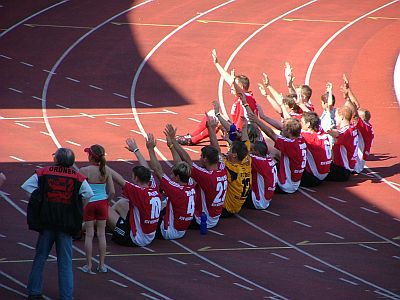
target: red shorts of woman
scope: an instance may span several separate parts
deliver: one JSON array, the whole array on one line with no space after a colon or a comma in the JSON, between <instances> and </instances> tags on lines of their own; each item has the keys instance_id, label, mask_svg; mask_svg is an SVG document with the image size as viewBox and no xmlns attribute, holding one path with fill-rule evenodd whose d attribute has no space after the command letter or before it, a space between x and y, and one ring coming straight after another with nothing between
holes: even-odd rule
<instances>
[{"instance_id":1,"label":"red shorts of woman","mask_svg":"<svg viewBox=\"0 0 400 300\"><path fill-rule=\"evenodd\" d=\"M84 214L83 218L86 223L86 221L103 220L107 220L108 216L108 200L99 200L97 201L89 202L84 208Z\"/></svg>"}]
</instances>

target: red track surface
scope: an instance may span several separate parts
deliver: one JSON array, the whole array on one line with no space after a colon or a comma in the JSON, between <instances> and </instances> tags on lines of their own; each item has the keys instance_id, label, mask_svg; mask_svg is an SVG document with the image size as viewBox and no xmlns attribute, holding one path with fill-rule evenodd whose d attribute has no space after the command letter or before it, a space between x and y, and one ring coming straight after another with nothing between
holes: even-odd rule
<instances>
[{"instance_id":1,"label":"red track surface","mask_svg":"<svg viewBox=\"0 0 400 300\"><path fill-rule=\"evenodd\" d=\"M142 298L159 299L261 299L265 298L310 299L400 299L400 184L399 166L400 144L397 131L400 127L399 106L394 95L393 72L399 49L399 1L378 10L390 1L381 0L357 1L317 1L301 7L306 1L248 0L234 1L218 8L223 0L191 1L67 1L51 8L55 1L16 1L0 1L0 117L0 168L9 179L2 189L0 231L0 299L22 298L34 251L26 246L35 246L36 234L27 230L25 221L26 197L19 187L37 166L48 163L55 148L60 145L72 148L81 162L87 159L82 148L94 143L103 144L107 150L109 163L128 178L132 166L120 160L132 159L124 147L125 138L132 135L144 147L139 131L153 132L160 139L165 123L174 123L183 134L198 124L189 118L199 119L218 95L218 75L211 61L211 49L215 48L224 63L232 55L230 67L249 76L258 101L263 104L267 113L272 112L256 89L256 83L266 71L275 85L283 91L283 63L290 60L298 82L304 81L311 62L321 46L346 25L352 25L335 37L320 54L310 74L316 108L326 81L332 81L341 105L339 87L342 74L347 73L361 104L372 112L375 137L369 169L344 184L326 183L314 190L303 190L293 195L277 195L266 212L243 209L238 217L222 221L215 230L204 236L190 230L184 238L175 242L157 240L148 248L122 248L109 241L107 262L112 272L92 276L75 271L76 299ZM52 261L47 264L44 294L53 299L57 298L56 264ZM84 265L83 242L76 242L74 267ZM231 100L227 87L223 87L221 100L229 110ZM158 147L161 153L170 159L166 145L160 141ZM17 23L46 8L50 9L12 28ZM376 9L373 13L352 24L354 20ZM271 22L246 42L257 29ZM123 12L141 3L140 7ZM196 159L199 153L191 152Z\"/></svg>"}]
</instances>

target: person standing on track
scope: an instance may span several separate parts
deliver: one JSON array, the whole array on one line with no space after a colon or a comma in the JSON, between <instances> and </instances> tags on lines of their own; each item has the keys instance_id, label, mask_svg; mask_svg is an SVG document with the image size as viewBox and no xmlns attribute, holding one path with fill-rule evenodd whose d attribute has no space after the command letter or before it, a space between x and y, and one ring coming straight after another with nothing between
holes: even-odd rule
<instances>
[{"instance_id":1,"label":"person standing on track","mask_svg":"<svg viewBox=\"0 0 400 300\"><path fill-rule=\"evenodd\" d=\"M121 186L124 197L117 201L113 206L109 208L109 215L107 221L107 226L113 230L112 240L118 244L126 246L147 246L154 240L161 209L161 196L147 163L136 144L135 140L128 138L126 141L128 150L134 153L139 161L140 165L133 168L132 173L132 183L127 181L117 172L111 168L107 167L111 172L114 182Z\"/></svg>"},{"instance_id":2,"label":"person standing on track","mask_svg":"<svg viewBox=\"0 0 400 300\"><path fill-rule=\"evenodd\" d=\"M220 218L228 187L227 174L226 168L218 151L214 146L210 145L202 147L199 163L193 162L189 155L178 142L175 135L177 130L170 124L167 124L165 131L174 148L182 160L188 163L191 167L192 178L197 182L196 188L195 207L194 218L190 227L191 228L198 228L201 222L201 215L203 211L206 215L207 219L207 228L214 228L218 223ZM216 139L215 128L209 122L205 122L210 136Z\"/></svg>"},{"instance_id":3,"label":"person standing on track","mask_svg":"<svg viewBox=\"0 0 400 300\"><path fill-rule=\"evenodd\" d=\"M72 258L72 236L81 230L83 205L82 198L89 199L93 196L93 192L84 175L78 172L72 168L75 160L75 156L72 150L65 148L59 148L53 155L54 165L38 169L24 184L20 187L30 194L30 202L28 205L28 224L34 231L39 231L39 235L36 246L36 251L27 287L29 299L44 299L42 295L43 283L43 272L44 266L54 243L56 244L58 271L59 295L60 299L67 300L73 299L73 294L74 286L73 281ZM32 211L34 203L39 203L38 210Z\"/></svg>"},{"instance_id":4,"label":"person standing on track","mask_svg":"<svg viewBox=\"0 0 400 300\"><path fill-rule=\"evenodd\" d=\"M153 135L150 132L147 137L146 145L150 156L150 166L160 181L160 189L162 189L167 197L166 207L162 211L160 217L158 235L160 234L165 239L175 239L182 238L185 234L187 229L192 221L195 208L195 190L193 181L191 178L191 168L186 162L180 161L176 162L172 169L171 175L169 176L165 174L159 161L157 160L154 148L156 147L156 142ZM172 144L167 136L168 146L172 152L175 151Z\"/></svg>"},{"instance_id":5,"label":"person standing on track","mask_svg":"<svg viewBox=\"0 0 400 300\"><path fill-rule=\"evenodd\" d=\"M88 158L90 165L85 167L80 168L79 172L86 176L89 183L94 193L94 195L84 207L84 219L86 232L85 239L86 265L85 265L79 269L85 273L94 274L92 267L92 253L94 232L94 228L96 225L96 234L99 242L99 265L96 272L103 273L107 272L107 268L105 266L106 244L105 229L108 216L108 211L109 203L113 198L115 194L115 190L111 174L106 168L105 149L100 145L95 144L88 148L83 149L88 154Z\"/></svg>"}]
</instances>

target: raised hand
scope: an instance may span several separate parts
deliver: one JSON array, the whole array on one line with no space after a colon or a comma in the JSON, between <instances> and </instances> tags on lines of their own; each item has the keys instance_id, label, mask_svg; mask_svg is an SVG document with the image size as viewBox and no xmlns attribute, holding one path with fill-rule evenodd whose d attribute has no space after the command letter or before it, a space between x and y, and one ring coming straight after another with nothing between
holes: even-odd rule
<instances>
[{"instance_id":1,"label":"raised hand","mask_svg":"<svg viewBox=\"0 0 400 300\"><path fill-rule=\"evenodd\" d=\"M258 83L258 86L261 94L266 97L267 96L267 92L266 92L264 84L260 83Z\"/></svg>"},{"instance_id":2,"label":"raised hand","mask_svg":"<svg viewBox=\"0 0 400 300\"><path fill-rule=\"evenodd\" d=\"M346 75L347 74L343 74L343 80L344 86L347 90L348 89L350 88L349 81Z\"/></svg>"},{"instance_id":3,"label":"raised hand","mask_svg":"<svg viewBox=\"0 0 400 300\"><path fill-rule=\"evenodd\" d=\"M125 146L126 149L132 152L136 149L138 148L136 141L132 138L127 138L126 141L127 146Z\"/></svg>"},{"instance_id":4,"label":"raised hand","mask_svg":"<svg viewBox=\"0 0 400 300\"><path fill-rule=\"evenodd\" d=\"M293 83L294 79L293 74L293 70L289 63L290 62L285 62L285 76L287 84L287 86L291 85Z\"/></svg>"},{"instance_id":5,"label":"raised hand","mask_svg":"<svg viewBox=\"0 0 400 300\"><path fill-rule=\"evenodd\" d=\"M212 101L213 106L214 110L214 113L217 114L218 114L220 110L220 106L218 101L214 100L216 101Z\"/></svg>"},{"instance_id":6,"label":"raised hand","mask_svg":"<svg viewBox=\"0 0 400 300\"><path fill-rule=\"evenodd\" d=\"M209 114L205 113L207 119L206 124L207 127L212 129L215 130L215 128L216 128L218 124L218 120L212 116L208 115Z\"/></svg>"},{"instance_id":7,"label":"raised hand","mask_svg":"<svg viewBox=\"0 0 400 300\"><path fill-rule=\"evenodd\" d=\"M218 62L218 59L217 54L215 49L213 49L211 53L212 55L214 65L215 64L219 63Z\"/></svg>"},{"instance_id":8,"label":"raised hand","mask_svg":"<svg viewBox=\"0 0 400 300\"><path fill-rule=\"evenodd\" d=\"M174 128L171 124L167 124L164 130L164 133L167 138L167 140L169 136L170 140L175 139L176 134L177 130L177 128Z\"/></svg>"},{"instance_id":9,"label":"raised hand","mask_svg":"<svg viewBox=\"0 0 400 300\"><path fill-rule=\"evenodd\" d=\"M262 82L265 88L266 88L270 85L270 81L267 74L265 73L263 73L263 77Z\"/></svg>"},{"instance_id":10,"label":"raised hand","mask_svg":"<svg viewBox=\"0 0 400 300\"><path fill-rule=\"evenodd\" d=\"M155 148L156 146L156 141L153 134L151 133L149 133L147 134L146 147L149 149Z\"/></svg>"}]
</instances>

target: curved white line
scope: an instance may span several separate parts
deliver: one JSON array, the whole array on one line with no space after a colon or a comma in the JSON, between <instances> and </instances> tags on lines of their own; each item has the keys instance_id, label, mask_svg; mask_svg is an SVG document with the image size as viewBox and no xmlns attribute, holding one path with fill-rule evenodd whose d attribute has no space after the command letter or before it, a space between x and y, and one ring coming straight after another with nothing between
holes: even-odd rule
<instances>
[{"instance_id":1,"label":"curved white line","mask_svg":"<svg viewBox=\"0 0 400 300\"><path fill-rule=\"evenodd\" d=\"M239 45L231 55L227 61L224 67L225 70L229 70L228 69L231 63L239 51L256 35L261 31L282 18L291 13L301 9L319 0L312 0L285 13L275 18L264 25L258 29L254 32ZM226 117L228 117L225 107L223 97L223 88L224 80L221 76L220 78L218 88L218 94L221 110L223 114Z\"/></svg>"},{"instance_id":2,"label":"curved white line","mask_svg":"<svg viewBox=\"0 0 400 300\"><path fill-rule=\"evenodd\" d=\"M48 120L47 113L46 101L48 88L51 80L56 70L68 54L89 35L114 19L132 10L148 3L152 2L154 0L148 0L123 11L117 14L98 25L92 29L82 36L76 41L64 52L53 66L45 82L42 93L42 113L46 128L48 131L49 135L58 148L62 146L57 139L54 133Z\"/></svg>"},{"instance_id":3,"label":"curved white line","mask_svg":"<svg viewBox=\"0 0 400 300\"><path fill-rule=\"evenodd\" d=\"M400 53L396 61L396 65L395 66L393 78L394 78L394 84L395 92L398 104L400 105Z\"/></svg>"},{"instance_id":4,"label":"curved white line","mask_svg":"<svg viewBox=\"0 0 400 300\"><path fill-rule=\"evenodd\" d=\"M382 9L394 3L398 2L398 0L395 0L377 8L363 15L349 23L339 30L328 39L318 51L312 60L309 66L307 71L305 80L305 84L309 85L311 74L312 71L316 62L321 54L330 43L340 34L348 28L357 22L381 9Z\"/></svg>"},{"instance_id":5,"label":"curved white line","mask_svg":"<svg viewBox=\"0 0 400 300\"><path fill-rule=\"evenodd\" d=\"M288 299L283 296L278 294L277 293L258 284L239 275L234 272L229 270L222 266L214 262L185 246L175 240L169 240L172 242L190 253L199 258L216 267L233 276L247 283L264 291L268 292L272 294L280 299Z\"/></svg>"},{"instance_id":6,"label":"curved white line","mask_svg":"<svg viewBox=\"0 0 400 300\"><path fill-rule=\"evenodd\" d=\"M44 9L26 18L10 27L6 30L0 34L0 38L4 36L6 34L20 25L33 18L53 8L70 1L71 0L65 0L51 6Z\"/></svg>"},{"instance_id":7,"label":"curved white line","mask_svg":"<svg viewBox=\"0 0 400 300\"><path fill-rule=\"evenodd\" d=\"M197 15L197 16L190 19L181 25L171 32L166 36L155 46L152 49L145 57L135 73L131 88L131 92L130 96L132 111L135 121L139 129L143 136L146 136L146 133L141 123L138 115L136 109L136 105L135 95L137 83L140 75L145 65L153 54L171 37L176 33L194 21L207 14L222 7L235 1L236 0L230 0L212 8L204 12ZM156 151L161 158L170 166L172 166L165 156L156 148Z\"/></svg>"},{"instance_id":8,"label":"curved white line","mask_svg":"<svg viewBox=\"0 0 400 300\"><path fill-rule=\"evenodd\" d=\"M400 299L400 296L388 290L368 281L361 278L355 275L325 261L313 255L290 243L271 233L243 217L237 214L235 216L252 227L267 235L276 240L286 245L308 257L319 262L320 263L341 273L345 274L350 277L369 286L373 287L381 291L384 291L387 295L387 297L394 299Z\"/></svg>"}]
</instances>

